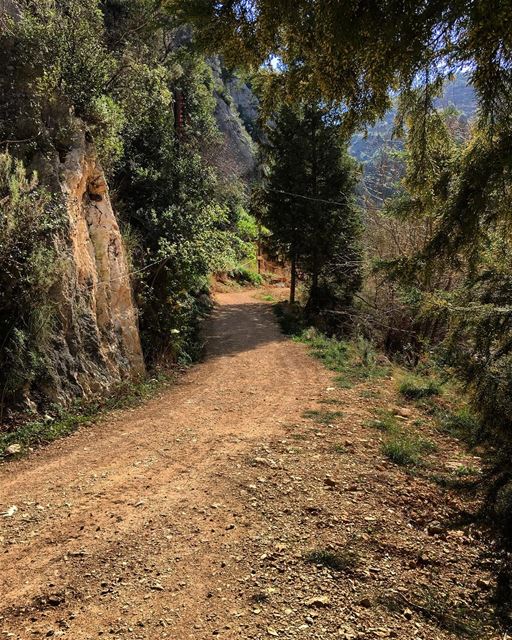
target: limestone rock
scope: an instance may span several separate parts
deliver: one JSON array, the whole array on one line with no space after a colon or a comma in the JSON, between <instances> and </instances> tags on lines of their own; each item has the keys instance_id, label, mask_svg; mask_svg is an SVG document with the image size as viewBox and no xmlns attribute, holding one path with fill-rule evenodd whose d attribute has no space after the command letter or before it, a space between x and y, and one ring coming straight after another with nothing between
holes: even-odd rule
<instances>
[{"instance_id":1,"label":"limestone rock","mask_svg":"<svg viewBox=\"0 0 512 640\"><path fill-rule=\"evenodd\" d=\"M108 186L93 145L82 130L73 139L71 149L64 158L56 158L52 169L62 193L67 219L67 233L55 240L61 258L62 279L54 295L58 311L58 320L50 354L51 367L42 390L45 396L56 402L66 403L75 397L86 397L96 393L105 393L122 380L138 376L145 371L139 335L137 315L133 300L128 263L118 223L110 201Z\"/></svg>"},{"instance_id":2,"label":"limestone rock","mask_svg":"<svg viewBox=\"0 0 512 640\"><path fill-rule=\"evenodd\" d=\"M20 444L15 443L11 445L6 448L5 453L8 455L15 455L21 452L22 448Z\"/></svg>"}]
</instances>

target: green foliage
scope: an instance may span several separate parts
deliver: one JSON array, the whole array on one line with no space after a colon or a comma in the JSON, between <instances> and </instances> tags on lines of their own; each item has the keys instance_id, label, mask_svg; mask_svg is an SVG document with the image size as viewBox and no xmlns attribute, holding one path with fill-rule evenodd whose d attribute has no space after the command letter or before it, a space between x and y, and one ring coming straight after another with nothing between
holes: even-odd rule
<instances>
[{"instance_id":1,"label":"green foliage","mask_svg":"<svg viewBox=\"0 0 512 640\"><path fill-rule=\"evenodd\" d=\"M435 445L429 441L418 437L414 434L405 432L404 430L393 430L381 447L385 456L394 463L401 466L411 467L419 465L422 462L423 454L435 451Z\"/></svg>"},{"instance_id":2,"label":"green foliage","mask_svg":"<svg viewBox=\"0 0 512 640\"><path fill-rule=\"evenodd\" d=\"M40 167L41 183L48 187L48 204L59 200L59 165L84 133L97 151L108 176L111 196L129 242L131 270L137 274L134 284L146 361L150 364L163 357L185 362L197 356L201 346L198 336L199 321L208 307L208 283L211 273L245 267L254 261L257 225L247 210L248 199L244 185L220 180L211 160L219 150L220 137L216 125L214 87L210 65L195 49L190 28L177 28L174 16L165 14L161 0L19 0L20 15L14 20L1 16L0 53L6 63L0 72L0 140L6 140L28 167ZM41 306L34 287L19 277L20 304L29 302L19 323L14 302L5 307L6 336L0 355L17 364L9 368L11 379L19 370L21 378L8 387L19 387L44 369L43 357L51 331L50 286L56 229L43 226L45 237L25 212L19 219L19 229L32 228L21 240L34 281L39 278L45 304ZM5 287L6 295L15 289L10 279ZM38 349L31 348L36 332Z\"/></svg>"},{"instance_id":3,"label":"green foliage","mask_svg":"<svg viewBox=\"0 0 512 640\"><path fill-rule=\"evenodd\" d=\"M476 444L482 437L482 426L480 421L470 407L465 406L454 412L445 412L438 418L439 428L442 432L465 442L471 446Z\"/></svg>"},{"instance_id":4,"label":"green foliage","mask_svg":"<svg viewBox=\"0 0 512 640\"><path fill-rule=\"evenodd\" d=\"M485 422L496 432L507 433L512 429L511 385L510 270L502 250L510 233L511 194L512 86L512 41L509 3L408 3L378 1L364 6L332 0L314 3L305 0L281 5L278 11L266 0L175 1L172 6L182 8L184 19L196 21L201 42L225 53L227 60L265 66L263 104L269 114L283 97L295 103L321 99L327 104L343 102L345 124L373 122L390 107L390 89L401 94L401 120L406 122L408 145L407 173L400 198L388 206L385 217L376 222L392 227L391 241L406 251L398 256L384 256L385 261L391 259L392 280L387 301L399 310L387 325L394 327L383 340L390 352L402 351L413 364L429 344L438 343L448 334L447 359L467 382ZM437 113L434 100L441 80L464 68L479 100L478 130L463 152L458 147L465 137L454 129L454 113ZM415 305L398 304L394 285L398 271L420 294ZM500 263L488 260L487 253L501 256ZM377 314L378 322L390 305L384 304ZM463 280L464 284L452 298L450 294Z\"/></svg>"},{"instance_id":5,"label":"green foliage","mask_svg":"<svg viewBox=\"0 0 512 640\"><path fill-rule=\"evenodd\" d=\"M96 149L103 167L107 173L111 173L124 154L124 148L122 134L123 129L126 123L125 114L121 106L110 96L103 95L97 98L91 106L90 117L90 125L95 134L96 145Z\"/></svg>"},{"instance_id":6,"label":"green foliage","mask_svg":"<svg viewBox=\"0 0 512 640\"><path fill-rule=\"evenodd\" d=\"M509 265L509 246L508 227L504 226L499 234L488 234L488 249L482 254L476 269L443 305L449 321L449 330L443 345L444 361L453 366L460 378L465 382L473 400L473 406L481 419L485 431L507 440L512 432L512 406L511 402L512 384L512 329L510 303L512 276Z\"/></svg>"},{"instance_id":7,"label":"green foliage","mask_svg":"<svg viewBox=\"0 0 512 640\"><path fill-rule=\"evenodd\" d=\"M59 277L59 266L52 238L63 225L63 214L58 208L50 206L50 196L37 186L37 176L28 177L22 163L3 152L0 156L0 337L0 409L5 400L11 399L44 372L46 347L51 336L52 321L54 309L51 303L51 292Z\"/></svg>"},{"instance_id":8,"label":"green foliage","mask_svg":"<svg viewBox=\"0 0 512 640\"><path fill-rule=\"evenodd\" d=\"M201 41L216 52L221 51L234 66L245 62L256 68L265 64L270 68L269 59L277 60L278 72L267 71L270 79L266 102L272 104L283 96L303 100L320 94L326 102L343 102L346 106L345 116L349 122L373 121L390 107L389 90L432 82L439 76L448 76L461 68L469 69L472 83L480 96L485 118L493 120L506 114L511 88L510 67L512 40L508 26L510 11L509 3L433 4L414 0L405 7L399 0L379 1L363 6L331 0L315 3L304 0L277 6L267 0L173 0L170 10L181 9L183 19L196 22Z\"/></svg>"},{"instance_id":9,"label":"green foliage","mask_svg":"<svg viewBox=\"0 0 512 640\"><path fill-rule=\"evenodd\" d=\"M512 427L512 406L510 401L512 389L510 301L512 276L508 258L510 254L510 195L506 185L509 157L505 151L509 126L503 121L500 134L492 141L485 127L475 130L471 139L461 133L452 113L436 111L433 102L437 87L426 86L403 96L401 107L402 118L407 124L406 146L407 168L400 196L388 204L386 212L412 231L420 231L419 239L396 259L382 262L385 275L401 293L403 315L408 315L412 350L419 355L434 345L438 359L465 382L482 426L478 432L507 439ZM427 384L425 389L403 389L410 399L435 394L436 390ZM466 440L475 438L475 425L460 426ZM411 221L423 220L423 227L411 226ZM396 334L394 342L405 343ZM457 424L447 426L457 431Z\"/></svg>"},{"instance_id":10,"label":"green foliage","mask_svg":"<svg viewBox=\"0 0 512 640\"><path fill-rule=\"evenodd\" d=\"M274 310L278 319L280 327L284 334L292 337L299 338L306 327L303 311L298 304L278 303L280 304L275 305Z\"/></svg>"},{"instance_id":11,"label":"green foliage","mask_svg":"<svg viewBox=\"0 0 512 640\"><path fill-rule=\"evenodd\" d=\"M319 424L327 425L333 423L337 421L345 415L342 411L311 410L308 410L303 413L303 417L308 418Z\"/></svg>"},{"instance_id":12,"label":"green foliage","mask_svg":"<svg viewBox=\"0 0 512 640\"><path fill-rule=\"evenodd\" d=\"M375 411L376 418L369 420L366 424L370 427L378 430L384 433L385 437L382 447L382 451L387 458L399 466L413 467L421 464L425 453L431 453L436 450L436 445L430 441L420 437L409 428L402 428L395 414L389 410L379 409Z\"/></svg>"},{"instance_id":13,"label":"green foliage","mask_svg":"<svg viewBox=\"0 0 512 640\"><path fill-rule=\"evenodd\" d=\"M213 81L211 71L203 59L194 53L187 39L184 43L168 51L165 64L159 63L160 49L150 49L127 73L126 82L115 91L125 110L124 155L114 175L114 186L118 185L120 215L141 240L133 259L141 272L136 283L136 297L141 310L140 323L144 350L149 362L163 356L188 360L196 355L198 322L205 307L209 274L218 271L230 271L249 258L253 247L255 223L244 208L245 195L237 185L223 186L218 182L213 167L206 162L205 151L218 143L214 114ZM173 110L174 95L186 96L183 129L177 133Z\"/></svg>"},{"instance_id":14,"label":"green foliage","mask_svg":"<svg viewBox=\"0 0 512 640\"><path fill-rule=\"evenodd\" d=\"M360 283L358 241L359 219L353 196L356 179L355 165L347 153L339 131L337 111L325 109L313 104L295 108L284 106L276 111L268 128L269 143L266 148L266 178L263 186L264 194L263 221L272 233L268 243L292 262L292 269L298 269L309 278L307 309L313 313L327 309L332 310L350 304L353 293Z\"/></svg>"},{"instance_id":15,"label":"green foliage","mask_svg":"<svg viewBox=\"0 0 512 640\"><path fill-rule=\"evenodd\" d=\"M297 341L307 344L315 357L322 361L325 366L331 370L341 374L337 379L338 385L346 388L359 381L390 376L390 368L386 365L379 362L372 346L365 340L361 338L348 342L328 336L312 327L308 329L303 310L297 305L279 304L274 307L284 334L290 335Z\"/></svg>"},{"instance_id":16,"label":"green foliage","mask_svg":"<svg viewBox=\"0 0 512 640\"><path fill-rule=\"evenodd\" d=\"M333 451L338 454L345 454L348 452L348 448L344 445L340 444L335 444L333 447Z\"/></svg>"},{"instance_id":17,"label":"green foliage","mask_svg":"<svg viewBox=\"0 0 512 640\"><path fill-rule=\"evenodd\" d=\"M10 64L2 70L1 82L4 88L9 87L2 95L3 115L1 126L6 137L29 139L39 146L50 143L65 113L71 109L76 115L92 123L98 131L108 130L112 117L105 108L105 88L116 71L116 59L107 49L104 39L103 15L99 7L98 0L65 0L58 4L51 0L42 0L36 3L26 0L20 0L21 19L10 20L0 36L0 50L3 59L9 58Z\"/></svg>"},{"instance_id":18,"label":"green foliage","mask_svg":"<svg viewBox=\"0 0 512 640\"><path fill-rule=\"evenodd\" d=\"M313 355L321 361L329 369L340 373L346 371L349 358L349 347L347 343L334 338L330 338L319 332L315 329L311 328L302 333L298 340L305 343L311 348Z\"/></svg>"},{"instance_id":19,"label":"green foliage","mask_svg":"<svg viewBox=\"0 0 512 640\"><path fill-rule=\"evenodd\" d=\"M371 420L366 424L371 427L377 429L386 433L392 433L398 431L399 429L398 421L395 414L390 411L382 409L375 410L376 418Z\"/></svg>"},{"instance_id":20,"label":"green foliage","mask_svg":"<svg viewBox=\"0 0 512 640\"><path fill-rule=\"evenodd\" d=\"M384 439L382 446L382 451L387 458L396 464L401 466L412 467L422 464L424 455L436 451L437 447L434 443L419 436L409 427L402 428L395 414L391 411L384 409L379 409L375 411L376 417L365 424L384 433Z\"/></svg>"},{"instance_id":21,"label":"green foliage","mask_svg":"<svg viewBox=\"0 0 512 640\"><path fill-rule=\"evenodd\" d=\"M454 471L455 475L459 477L463 477L474 476L479 474L479 470L472 466L462 465L455 469Z\"/></svg>"},{"instance_id":22,"label":"green foliage","mask_svg":"<svg viewBox=\"0 0 512 640\"><path fill-rule=\"evenodd\" d=\"M409 374L402 379L399 385L399 393L409 400L418 400L440 395L441 391L441 386L437 381L430 379L426 379L420 376Z\"/></svg>"},{"instance_id":23,"label":"green foliage","mask_svg":"<svg viewBox=\"0 0 512 640\"><path fill-rule=\"evenodd\" d=\"M231 271L227 274L236 281L242 284L249 284L253 286L259 286L263 284L263 277L255 271L248 269L244 267L239 267Z\"/></svg>"}]
</instances>

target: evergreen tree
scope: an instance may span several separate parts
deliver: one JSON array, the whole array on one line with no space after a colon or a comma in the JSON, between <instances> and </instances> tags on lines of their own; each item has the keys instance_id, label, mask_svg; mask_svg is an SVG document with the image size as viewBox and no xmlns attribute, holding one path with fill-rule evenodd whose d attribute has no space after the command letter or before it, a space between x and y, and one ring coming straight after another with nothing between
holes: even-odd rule
<instances>
[{"instance_id":1,"label":"evergreen tree","mask_svg":"<svg viewBox=\"0 0 512 640\"><path fill-rule=\"evenodd\" d=\"M291 303L295 297L296 269L307 275L309 283L308 308L313 314L327 307L348 304L359 283L359 253L358 248L359 216L355 205L353 191L356 180L355 163L349 158L340 135L337 110L329 110L316 105L307 105L294 108L285 105L278 111L268 131L269 143L267 148L268 172L264 187L266 198L265 223L272 232L274 241L290 260L292 267Z\"/></svg>"}]
</instances>

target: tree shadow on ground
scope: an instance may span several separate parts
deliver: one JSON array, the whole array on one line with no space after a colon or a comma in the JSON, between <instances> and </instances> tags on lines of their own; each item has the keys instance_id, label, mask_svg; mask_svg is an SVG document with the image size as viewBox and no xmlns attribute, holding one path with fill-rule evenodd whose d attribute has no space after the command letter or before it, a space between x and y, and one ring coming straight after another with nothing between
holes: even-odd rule
<instances>
[{"instance_id":1,"label":"tree shadow on ground","mask_svg":"<svg viewBox=\"0 0 512 640\"><path fill-rule=\"evenodd\" d=\"M205 354L206 358L233 356L239 353L249 351L273 342L280 342L286 339L281 332L275 318L271 305L263 303L248 303L250 304L216 305L206 328L206 345Z\"/></svg>"}]
</instances>

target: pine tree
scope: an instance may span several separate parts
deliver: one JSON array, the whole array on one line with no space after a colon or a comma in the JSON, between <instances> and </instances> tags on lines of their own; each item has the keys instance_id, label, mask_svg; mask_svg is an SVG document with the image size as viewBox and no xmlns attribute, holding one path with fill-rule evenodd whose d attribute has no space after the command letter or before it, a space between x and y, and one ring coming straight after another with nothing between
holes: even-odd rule
<instances>
[{"instance_id":1,"label":"pine tree","mask_svg":"<svg viewBox=\"0 0 512 640\"><path fill-rule=\"evenodd\" d=\"M328 110L316 104L297 107L284 106L276 113L268 132L269 143L267 149L268 173L264 187L266 198L265 223L273 233L273 241L289 259L292 267L291 303L295 298L296 268L308 278L309 289L308 310L315 313L327 307L349 303L353 292L359 285L358 237L359 221L353 193L356 180L355 163L349 158L340 135L336 110Z\"/></svg>"}]
</instances>

